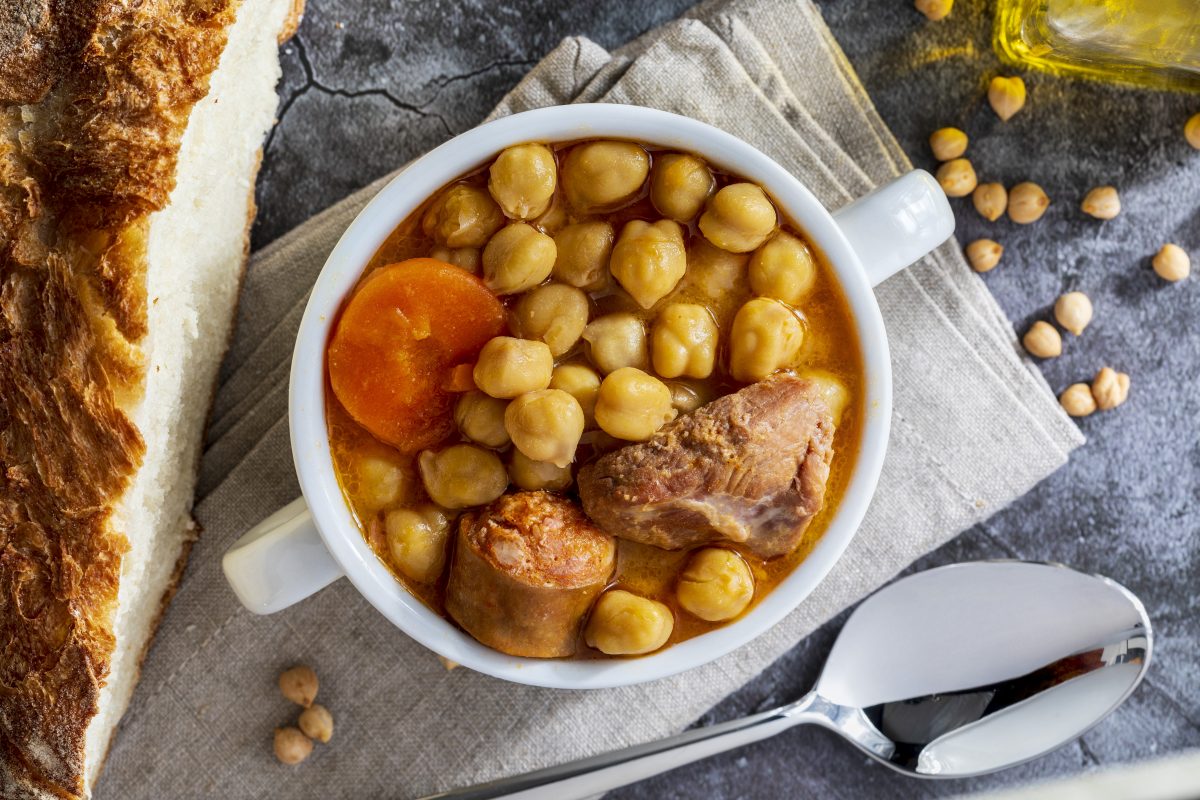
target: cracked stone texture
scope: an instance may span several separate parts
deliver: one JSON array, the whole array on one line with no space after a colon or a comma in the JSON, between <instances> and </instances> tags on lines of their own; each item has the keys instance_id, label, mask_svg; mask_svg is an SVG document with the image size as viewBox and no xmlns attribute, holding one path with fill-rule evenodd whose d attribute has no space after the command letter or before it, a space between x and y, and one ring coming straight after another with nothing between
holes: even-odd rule
<instances>
[{"instance_id":1,"label":"cracked stone texture","mask_svg":"<svg viewBox=\"0 0 1200 800\"><path fill-rule=\"evenodd\" d=\"M1156 627L1156 660L1144 684L1123 708L1077 742L1032 763L991 777L947 782L910 781L874 764L824 730L801 729L616 792L616 798L768 798L801 794L831 798L942 796L1022 783L1200 746L1200 437L1200 275L1172 287L1155 278L1148 259L1165 240L1180 243L1200 263L1200 154L1184 144L1181 126L1200 106L1200 96L1134 90L1028 73L1029 104L1012 122L1001 124L983 102L987 78L1001 68L989 48L990 9L961 0L948 20L933 25L898 0L819 0L824 14L886 120L918 166L933 167L925 141L930 131L947 123L964 128L973 139L969 152L983 180L1041 182L1054 201L1044 219L1028 227L982 221L965 201L955 201L961 243L986 235L1006 245L1002 263L984 278L1019 332L1046 317L1058 293L1079 288L1093 297L1097 318L1079 340L1068 335L1063 356L1042 366L1056 391L1109 363L1133 376L1130 399L1122 408L1080 421L1089 441L1068 464L1023 498L916 565L916 569L975 559L1005 557L1057 561L1114 577L1142 598ZM520 77L564 36L582 33L609 49L681 13L690 0L645 3L536 0L408 3L401 0L313 0L297 36L283 48L280 121L264 154L253 243L260 247L348 193L476 123ZM760 710L796 697L812 684L843 618L830 623L699 721L704 724ZM1124 211L1105 224L1082 216L1077 205L1088 188L1107 182L1121 189Z\"/></svg>"}]
</instances>

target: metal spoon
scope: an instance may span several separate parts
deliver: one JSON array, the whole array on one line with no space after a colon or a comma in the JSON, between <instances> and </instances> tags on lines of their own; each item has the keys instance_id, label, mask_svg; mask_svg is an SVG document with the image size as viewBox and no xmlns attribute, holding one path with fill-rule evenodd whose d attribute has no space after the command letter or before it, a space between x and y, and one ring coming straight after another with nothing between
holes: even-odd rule
<instances>
[{"instance_id":1,"label":"metal spoon","mask_svg":"<svg viewBox=\"0 0 1200 800\"><path fill-rule=\"evenodd\" d=\"M1113 711L1137 686L1149 665L1152 642L1151 624L1139 599L1114 581L1051 564L999 561L953 565L922 572L892 583L865 600L846 621L814 690L793 703L744 718L686 732L673 737L489 783L430 796L427 800L478 800L503 797L554 800L589 797L776 734L802 723L813 723L837 732L870 756L903 774L920 777L965 777L999 770L1041 756L1075 739Z\"/></svg>"}]
</instances>

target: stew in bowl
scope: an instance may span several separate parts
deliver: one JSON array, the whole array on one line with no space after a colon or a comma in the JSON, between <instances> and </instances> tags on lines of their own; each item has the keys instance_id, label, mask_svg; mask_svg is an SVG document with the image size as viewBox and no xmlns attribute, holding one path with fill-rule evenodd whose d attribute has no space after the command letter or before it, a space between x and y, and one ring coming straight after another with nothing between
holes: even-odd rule
<instances>
[{"instance_id":1,"label":"stew in bowl","mask_svg":"<svg viewBox=\"0 0 1200 800\"><path fill-rule=\"evenodd\" d=\"M399 224L374 254L334 319L326 351L326 422L336 475L361 534L381 563L419 600L481 643L506 654L535 658L602 659L646 655L736 621L785 579L819 542L847 489L866 420L863 358L850 305L823 255L762 187L685 151L616 138L554 143L527 142L505 148L486 164L441 189Z\"/></svg>"}]
</instances>

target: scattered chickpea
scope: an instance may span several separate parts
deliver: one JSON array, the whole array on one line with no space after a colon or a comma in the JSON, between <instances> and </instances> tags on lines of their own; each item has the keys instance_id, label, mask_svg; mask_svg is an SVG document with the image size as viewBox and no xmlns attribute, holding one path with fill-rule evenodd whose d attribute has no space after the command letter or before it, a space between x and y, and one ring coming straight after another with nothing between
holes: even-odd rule
<instances>
[{"instance_id":1,"label":"scattered chickpea","mask_svg":"<svg viewBox=\"0 0 1200 800\"><path fill-rule=\"evenodd\" d=\"M1062 339L1056 328L1044 321L1036 321L1022 339L1025 349L1032 355L1039 358L1051 358L1059 356L1062 351Z\"/></svg>"},{"instance_id":2,"label":"scattered chickpea","mask_svg":"<svg viewBox=\"0 0 1200 800\"><path fill-rule=\"evenodd\" d=\"M1156 274L1163 279L1172 282L1181 281L1190 274L1190 259L1186 251L1174 243L1166 243L1162 247L1152 260L1152 265Z\"/></svg>"},{"instance_id":3,"label":"scattered chickpea","mask_svg":"<svg viewBox=\"0 0 1200 800\"><path fill-rule=\"evenodd\" d=\"M1184 134L1187 141L1193 148L1200 149L1200 112L1189 118L1185 124L1184 129Z\"/></svg>"},{"instance_id":4,"label":"scattered chickpea","mask_svg":"<svg viewBox=\"0 0 1200 800\"><path fill-rule=\"evenodd\" d=\"M1097 219L1110 220L1116 217L1121 209L1120 199L1116 188L1112 186L1100 186L1089 191L1082 202L1081 207L1083 212Z\"/></svg>"},{"instance_id":5,"label":"scattered chickpea","mask_svg":"<svg viewBox=\"0 0 1200 800\"><path fill-rule=\"evenodd\" d=\"M1077 336L1081 334L1093 318L1093 307L1088 297L1083 292L1070 292L1059 297L1054 306L1054 316L1062 327Z\"/></svg>"},{"instance_id":6,"label":"scattered chickpea","mask_svg":"<svg viewBox=\"0 0 1200 800\"><path fill-rule=\"evenodd\" d=\"M298 764L304 760L312 753L313 743L302 731L295 727L289 726L275 729L274 738L274 751L277 758L280 762L290 765Z\"/></svg>"},{"instance_id":7,"label":"scattered chickpea","mask_svg":"<svg viewBox=\"0 0 1200 800\"><path fill-rule=\"evenodd\" d=\"M333 733L333 719L331 714L323 705L315 704L300 714L298 725L303 734L310 739L324 743L329 743Z\"/></svg>"},{"instance_id":8,"label":"scattered chickpea","mask_svg":"<svg viewBox=\"0 0 1200 800\"><path fill-rule=\"evenodd\" d=\"M965 250L967 258L973 269L977 272L983 273L991 270L998 264L1004 250L1003 246L991 239L979 239L968 244Z\"/></svg>"},{"instance_id":9,"label":"scattered chickpea","mask_svg":"<svg viewBox=\"0 0 1200 800\"><path fill-rule=\"evenodd\" d=\"M977 185L977 179L976 174L969 160L962 158L956 158L942 164L938 169L936 175L937 180L948 197L962 197L971 193Z\"/></svg>"},{"instance_id":10,"label":"scattered chickpea","mask_svg":"<svg viewBox=\"0 0 1200 800\"><path fill-rule=\"evenodd\" d=\"M978 185L975 189L972 196L974 206L978 213L989 221L994 221L1004 214L1008 203L1008 193L1001 183L987 183Z\"/></svg>"},{"instance_id":11,"label":"scattered chickpea","mask_svg":"<svg viewBox=\"0 0 1200 800\"><path fill-rule=\"evenodd\" d=\"M1031 182L1023 182L1010 189L1007 209L1010 220L1019 224L1029 224L1036 221L1042 217L1050 203L1050 199L1041 187Z\"/></svg>"},{"instance_id":12,"label":"scattered chickpea","mask_svg":"<svg viewBox=\"0 0 1200 800\"><path fill-rule=\"evenodd\" d=\"M930 21L939 21L948 16L951 11L953 4L953 0L915 0L915 8L927 17Z\"/></svg>"},{"instance_id":13,"label":"scattered chickpea","mask_svg":"<svg viewBox=\"0 0 1200 800\"><path fill-rule=\"evenodd\" d=\"M1073 417L1083 417L1092 414L1096 409L1096 402L1090 387L1084 383L1077 383L1068 387L1060 396L1060 403L1067 414Z\"/></svg>"},{"instance_id":14,"label":"scattered chickpea","mask_svg":"<svg viewBox=\"0 0 1200 800\"><path fill-rule=\"evenodd\" d=\"M1026 86L1019 76L1007 77L998 76L991 79L988 90L988 101L992 108L1002 121L1007 121L1024 107L1026 100Z\"/></svg>"},{"instance_id":15,"label":"scattered chickpea","mask_svg":"<svg viewBox=\"0 0 1200 800\"><path fill-rule=\"evenodd\" d=\"M1096 407L1101 410L1111 410L1124 403L1127 398L1130 386L1130 379L1127 374L1118 372L1107 366L1101 369L1094 378L1090 391L1094 398Z\"/></svg>"},{"instance_id":16,"label":"scattered chickpea","mask_svg":"<svg viewBox=\"0 0 1200 800\"><path fill-rule=\"evenodd\" d=\"M930 136L929 142L935 158L939 161L948 161L960 157L965 153L968 143L968 137L962 130L952 127L945 127L937 130Z\"/></svg>"},{"instance_id":17,"label":"scattered chickpea","mask_svg":"<svg viewBox=\"0 0 1200 800\"><path fill-rule=\"evenodd\" d=\"M279 688L285 698L306 708L311 706L318 692L319 683L316 674L309 666L299 665L286 670L280 674L278 681Z\"/></svg>"}]
</instances>

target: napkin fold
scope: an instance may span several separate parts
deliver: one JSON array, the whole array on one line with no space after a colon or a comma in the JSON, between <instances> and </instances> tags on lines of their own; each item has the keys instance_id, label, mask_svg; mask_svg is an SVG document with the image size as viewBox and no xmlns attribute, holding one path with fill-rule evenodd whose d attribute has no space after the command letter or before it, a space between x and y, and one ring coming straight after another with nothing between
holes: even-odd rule
<instances>
[{"instance_id":1,"label":"napkin fold","mask_svg":"<svg viewBox=\"0 0 1200 800\"><path fill-rule=\"evenodd\" d=\"M857 536L830 575L794 613L756 641L709 665L654 683L603 691L575 692L513 685L463 669L450 670L374 611L345 580L272 617L257 617L241 609L220 574L220 555L246 529L298 494L288 442L286 389L292 346L310 285L344 228L387 180L385 176L254 254L245 282L235 339L224 364L201 471L196 516L204 528L180 591L166 616L98 788L99 799L186 796L329 798L416 796L666 736L684 727L841 610L872 591L916 559L998 510L1062 464L1082 439L1035 368L1023 358L1009 322L952 241L876 288L891 343L896 398L890 448L876 497ZM613 102L652 106L704 120L749 141L786 167L833 210L911 168L810 0L721 0L706 3L611 54L583 37L564 40L504 99L492 117L567 102ZM282 770L269 749L273 727L294 722L295 710L273 686L279 670L299 661L313 666L321 677L320 701L334 712L335 736L304 768Z\"/></svg>"}]
</instances>

